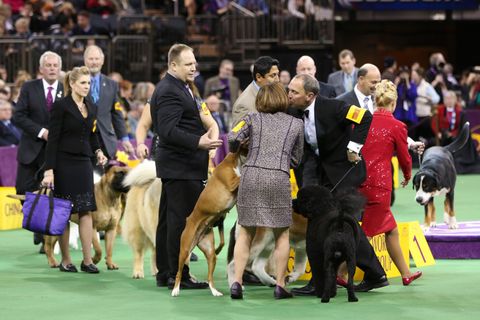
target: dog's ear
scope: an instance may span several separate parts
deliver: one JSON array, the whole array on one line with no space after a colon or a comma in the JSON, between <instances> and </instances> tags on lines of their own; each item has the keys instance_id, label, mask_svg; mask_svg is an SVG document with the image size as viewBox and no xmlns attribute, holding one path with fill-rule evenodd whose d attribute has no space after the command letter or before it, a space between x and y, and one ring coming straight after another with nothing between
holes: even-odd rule
<instances>
[{"instance_id":1,"label":"dog's ear","mask_svg":"<svg viewBox=\"0 0 480 320\"><path fill-rule=\"evenodd\" d=\"M366 199L361 193L356 190L352 188L353 189L347 189L343 191L338 193L336 197L341 211L345 214L353 216L357 216L357 213L360 213L363 209L366 203Z\"/></svg>"}]
</instances>

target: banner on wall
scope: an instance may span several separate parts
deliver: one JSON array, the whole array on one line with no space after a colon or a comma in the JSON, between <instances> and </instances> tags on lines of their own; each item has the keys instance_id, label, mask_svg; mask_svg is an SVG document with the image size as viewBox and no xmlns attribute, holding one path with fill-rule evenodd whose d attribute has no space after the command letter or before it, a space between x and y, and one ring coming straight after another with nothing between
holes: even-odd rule
<instances>
[{"instance_id":1,"label":"banner on wall","mask_svg":"<svg viewBox=\"0 0 480 320\"><path fill-rule=\"evenodd\" d=\"M479 7L477 0L335 0L335 8L338 10L376 10L380 11L397 10L433 10L431 11L440 10L477 10Z\"/></svg>"}]
</instances>

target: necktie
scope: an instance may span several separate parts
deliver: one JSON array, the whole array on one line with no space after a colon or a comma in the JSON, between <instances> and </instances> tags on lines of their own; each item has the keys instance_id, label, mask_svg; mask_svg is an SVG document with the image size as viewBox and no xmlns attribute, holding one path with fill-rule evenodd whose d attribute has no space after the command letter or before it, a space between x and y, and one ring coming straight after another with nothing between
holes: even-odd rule
<instances>
[{"instance_id":1,"label":"necktie","mask_svg":"<svg viewBox=\"0 0 480 320\"><path fill-rule=\"evenodd\" d=\"M14 136L19 140L20 138L20 133L10 121L7 125L7 126Z\"/></svg>"},{"instance_id":2,"label":"necktie","mask_svg":"<svg viewBox=\"0 0 480 320\"><path fill-rule=\"evenodd\" d=\"M363 103L364 103L363 108L367 110L369 110L368 103L369 99L368 95L366 98L365 96Z\"/></svg>"},{"instance_id":3,"label":"necktie","mask_svg":"<svg viewBox=\"0 0 480 320\"><path fill-rule=\"evenodd\" d=\"M53 97L52 93L53 87L48 87L48 92L46 98L46 102L47 110L50 112L52 108L53 102Z\"/></svg>"},{"instance_id":4,"label":"necktie","mask_svg":"<svg viewBox=\"0 0 480 320\"><path fill-rule=\"evenodd\" d=\"M352 90L353 88L353 86L352 75L348 74L345 75L346 81L346 85L345 89L347 93L348 92Z\"/></svg>"},{"instance_id":5,"label":"necktie","mask_svg":"<svg viewBox=\"0 0 480 320\"><path fill-rule=\"evenodd\" d=\"M185 87L185 89L189 96L193 99L194 99L193 93L188 84L186 84Z\"/></svg>"},{"instance_id":6,"label":"necktie","mask_svg":"<svg viewBox=\"0 0 480 320\"><path fill-rule=\"evenodd\" d=\"M91 94L94 104L95 103L98 101L99 97L99 86L97 78L93 77L92 79L92 83Z\"/></svg>"},{"instance_id":7,"label":"necktie","mask_svg":"<svg viewBox=\"0 0 480 320\"><path fill-rule=\"evenodd\" d=\"M449 127L450 131L453 131L455 128L456 117L456 113L453 111L448 111L447 116L447 118L449 122Z\"/></svg>"}]
</instances>

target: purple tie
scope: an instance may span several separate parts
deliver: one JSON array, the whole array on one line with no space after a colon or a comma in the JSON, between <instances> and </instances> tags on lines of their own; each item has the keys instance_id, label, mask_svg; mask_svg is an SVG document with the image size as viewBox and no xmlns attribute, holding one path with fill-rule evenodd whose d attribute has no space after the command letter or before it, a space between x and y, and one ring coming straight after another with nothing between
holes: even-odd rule
<instances>
[{"instance_id":1,"label":"purple tie","mask_svg":"<svg viewBox=\"0 0 480 320\"><path fill-rule=\"evenodd\" d=\"M52 108L53 102L53 98L52 93L53 87L48 87L48 91L46 99L47 110L50 112Z\"/></svg>"}]
</instances>

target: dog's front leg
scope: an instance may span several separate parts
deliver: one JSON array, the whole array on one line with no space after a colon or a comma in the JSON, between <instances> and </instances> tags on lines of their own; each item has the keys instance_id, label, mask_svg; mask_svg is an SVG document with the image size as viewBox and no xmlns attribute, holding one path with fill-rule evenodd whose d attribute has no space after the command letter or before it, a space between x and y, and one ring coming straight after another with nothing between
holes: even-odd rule
<instances>
[{"instance_id":1,"label":"dog's front leg","mask_svg":"<svg viewBox=\"0 0 480 320\"><path fill-rule=\"evenodd\" d=\"M307 256L305 246L305 240L302 240L297 243L293 244L291 244L295 251L295 256L293 272L288 275L288 283L291 283L296 281L301 275L305 273L306 266L307 262Z\"/></svg>"},{"instance_id":2,"label":"dog's front leg","mask_svg":"<svg viewBox=\"0 0 480 320\"><path fill-rule=\"evenodd\" d=\"M95 254L94 255L92 258L93 263L96 264L100 261L102 256L102 252L101 245L100 245L98 232L95 227L94 227L92 235L92 243L94 250Z\"/></svg>"},{"instance_id":3,"label":"dog's front leg","mask_svg":"<svg viewBox=\"0 0 480 320\"><path fill-rule=\"evenodd\" d=\"M55 268L59 266L59 265L55 258L54 253L54 248L55 244L57 241L58 237L54 236L52 236L44 235L44 247L45 253L47 257L48 263L51 268Z\"/></svg>"},{"instance_id":4,"label":"dog's front leg","mask_svg":"<svg viewBox=\"0 0 480 320\"><path fill-rule=\"evenodd\" d=\"M355 294L354 288L353 281L354 276L356 267L355 252L352 251L351 254L350 258L347 258L346 264L347 262L348 278L347 285L348 301L351 302L355 302L359 301Z\"/></svg>"},{"instance_id":5,"label":"dog's front leg","mask_svg":"<svg viewBox=\"0 0 480 320\"><path fill-rule=\"evenodd\" d=\"M116 234L116 229L117 231L116 225L109 230L106 230L104 240L105 240L106 258L106 263L108 270L115 270L119 269L117 265L112 261L113 250Z\"/></svg>"}]
</instances>

